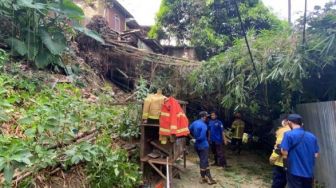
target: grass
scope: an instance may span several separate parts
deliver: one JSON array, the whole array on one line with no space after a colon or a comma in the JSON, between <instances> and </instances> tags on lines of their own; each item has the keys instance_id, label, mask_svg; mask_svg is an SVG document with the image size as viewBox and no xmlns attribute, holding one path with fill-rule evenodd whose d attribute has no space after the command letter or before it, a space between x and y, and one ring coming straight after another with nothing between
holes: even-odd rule
<instances>
[{"instance_id":1,"label":"grass","mask_svg":"<svg viewBox=\"0 0 336 188\"><path fill-rule=\"evenodd\" d=\"M255 154L251 152L252 153L249 152L248 156L242 155L243 156L234 157L231 155L228 156L228 160L232 167L227 169L223 172L224 177L225 177L231 181L227 183L229 183L231 187L240 187L241 184L250 184L255 180L260 180L262 184L266 187L271 183L272 177L272 169L271 165L268 164L266 160L264 162L263 157L261 158L259 154Z\"/></svg>"}]
</instances>

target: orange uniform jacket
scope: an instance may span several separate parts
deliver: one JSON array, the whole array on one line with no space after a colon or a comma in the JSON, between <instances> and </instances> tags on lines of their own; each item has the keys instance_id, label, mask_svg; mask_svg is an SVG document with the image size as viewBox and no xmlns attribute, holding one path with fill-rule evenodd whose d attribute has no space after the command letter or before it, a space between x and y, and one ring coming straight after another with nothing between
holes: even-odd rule
<instances>
[{"instance_id":1,"label":"orange uniform jacket","mask_svg":"<svg viewBox=\"0 0 336 188\"><path fill-rule=\"evenodd\" d=\"M188 128L189 122L183 110L177 100L172 97L169 97L166 101L162 107L160 118L160 132L159 130L160 135L168 136L172 135L176 135L177 137L186 136L190 133Z\"/></svg>"}]
</instances>

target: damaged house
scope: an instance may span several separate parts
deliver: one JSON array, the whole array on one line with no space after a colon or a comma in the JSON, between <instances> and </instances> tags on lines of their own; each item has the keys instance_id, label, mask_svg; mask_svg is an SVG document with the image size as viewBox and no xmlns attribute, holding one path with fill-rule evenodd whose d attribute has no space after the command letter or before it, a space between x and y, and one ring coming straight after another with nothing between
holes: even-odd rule
<instances>
[{"instance_id":1,"label":"damaged house","mask_svg":"<svg viewBox=\"0 0 336 188\"><path fill-rule=\"evenodd\" d=\"M96 16L100 16L106 20L109 28L114 32L115 38L117 38L121 44L122 43L128 44L134 47L152 52L159 53L163 53L164 49L157 40L147 38L148 27L143 27L138 24L133 15L116 0L97 0L90 3L84 0L75 0L75 3L83 9L85 14L85 18L83 22L84 26L85 25L89 24L92 19Z\"/></svg>"},{"instance_id":2,"label":"damaged house","mask_svg":"<svg viewBox=\"0 0 336 188\"><path fill-rule=\"evenodd\" d=\"M140 26L131 14L116 0L98 0L89 4L83 0L76 0L76 2L84 11L86 17L83 24L88 28L97 32L105 40L105 44L100 44L85 36L78 36L77 41L81 52L80 55L90 66L94 67L101 75L110 80L121 88L127 91L134 91L137 81L141 78L147 80L147 84L151 84L155 77L160 76L166 78L174 74L179 74L170 77L173 78L178 78L191 68L199 65L197 62L184 58L166 55L164 55L165 50L158 41L147 37L150 27L145 26ZM181 89L175 86L172 93L176 93ZM182 80L174 80L169 82L180 84Z\"/></svg>"}]
</instances>

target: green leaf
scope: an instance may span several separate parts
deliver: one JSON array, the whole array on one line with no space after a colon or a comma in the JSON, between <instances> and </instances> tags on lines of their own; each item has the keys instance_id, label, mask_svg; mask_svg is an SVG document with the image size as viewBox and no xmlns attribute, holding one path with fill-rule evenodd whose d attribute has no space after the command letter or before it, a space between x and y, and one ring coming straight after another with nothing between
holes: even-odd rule
<instances>
[{"instance_id":1,"label":"green leaf","mask_svg":"<svg viewBox=\"0 0 336 188\"><path fill-rule=\"evenodd\" d=\"M33 121L34 120L30 117L29 116L22 118L18 120L19 124L26 125L28 125L32 123Z\"/></svg>"},{"instance_id":2,"label":"green leaf","mask_svg":"<svg viewBox=\"0 0 336 188\"><path fill-rule=\"evenodd\" d=\"M60 14L62 14L71 19L80 20L84 19L85 15L82 9L77 5L70 0L63 0L63 2L55 3L50 4L50 8L55 11L59 13Z\"/></svg>"},{"instance_id":3,"label":"green leaf","mask_svg":"<svg viewBox=\"0 0 336 188\"><path fill-rule=\"evenodd\" d=\"M96 32L89 29L81 26L77 24L77 26L75 23L74 28L74 29L78 31L79 32L80 32L93 39L101 43L102 44L106 43L105 42L104 39L100 37L100 35Z\"/></svg>"},{"instance_id":4,"label":"green leaf","mask_svg":"<svg viewBox=\"0 0 336 188\"><path fill-rule=\"evenodd\" d=\"M78 164L80 161L81 160L81 156L74 155L71 159L71 163L74 164Z\"/></svg>"},{"instance_id":5,"label":"green leaf","mask_svg":"<svg viewBox=\"0 0 336 188\"><path fill-rule=\"evenodd\" d=\"M120 173L120 172L117 167L114 169L114 172L117 177Z\"/></svg>"},{"instance_id":6,"label":"green leaf","mask_svg":"<svg viewBox=\"0 0 336 188\"><path fill-rule=\"evenodd\" d=\"M1 109L0 111L0 122L6 122L10 120L10 119L7 114L5 114Z\"/></svg>"},{"instance_id":7,"label":"green leaf","mask_svg":"<svg viewBox=\"0 0 336 188\"><path fill-rule=\"evenodd\" d=\"M65 151L65 154L68 156L74 156L77 150L77 149L78 148L74 147L70 149Z\"/></svg>"},{"instance_id":8,"label":"green leaf","mask_svg":"<svg viewBox=\"0 0 336 188\"><path fill-rule=\"evenodd\" d=\"M74 19L78 19L79 20L84 19L84 15L85 17L83 10L77 5L70 0L63 0L63 4L61 5L61 9L64 14L68 16L67 17Z\"/></svg>"},{"instance_id":9,"label":"green leaf","mask_svg":"<svg viewBox=\"0 0 336 188\"><path fill-rule=\"evenodd\" d=\"M11 157L12 162L13 161L16 161L20 163L23 163L28 165L32 163L30 162L29 158L33 156L32 155L30 152L20 152L20 153Z\"/></svg>"},{"instance_id":10,"label":"green leaf","mask_svg":"<svg viewBox=\"0 0 336 188\"><path fill-rule=\"evenodd\" d=\"M42 50L41 49L37 56L35 60L35 65L39 68L41 69L53 64L55 65L59 65L61 63L59 58L56 56L52 54L46 49Z\"/></svg>"},{"instance_id":11,"label":"green leaf","mask_svg":"<svg viewBox=\"0 0 336 188\"><path fill-rule=\"evenodd\" d=\"M206 5L208 6L214 3L214 0L206 0Z\"/></svg>"},{"instance_id":12,"label":"green leaf","mask_svg":"<svg viewBox=\"0 0 336 188\"><path fill-rule=\"evenodd\" d=\"M19 55L23 56L27 54L28 50L25 43L22 41L15 38L10 38L6 40L6 43L11 46L12 49L16 51Z\"/></svg>"},{"instance_id":13,"label":"green leaf","mask_svg":"<svg viewBox=\"0 0 336 188\"><path fill-rule=\"evenodd\" d=\"M66 44L66 40L64 36L61 32L55 32L50 34L44 30L41 31L41 36L43 43L53 55L59 55L65 50L67 45Z\"/></svg>"},{"instance_id":14,"label":"green leaf","mask_svg":"<svg viewBox=\"0 0 336 188\"><path fill-rule=\"evenodd\" d=\"M35 60L35 64L38 68L42 68L40 69L47 67L50 63L51 65L50 58L51 54L47 53L39 52L39 53L36 58Z\"/></svg>"},{"instance_id":15,"label":"green leaf","mask_svg":"<svg viewBox=\"0 0 336 188\"><path fill-rule=\"evenodd\" d=\"M0 170L1 172L4 168L5 166L5 161L3 157L0 157Z\"/></svg>"},{"instance_id":16,"label":"green leaf","mask_svg":"<svg viewBox=\"0 0 336 188\"><path fill-rule=\"evenodd\" d=\"M41 3L34 3L33 0L17 0L17 5L22 7L23 8L29 8L41 10L41 9L45 9L46 7L46 5Z\"/></svg>"},{"instance_id":17,"label":"green leaf","mask_svg":"<svg viewBox=\"0 0 336 188\"><path fill-rule=\"evenodd\" d=\"M30 165L31 163L30 159L26 156L27 157L23 157L21 160L21 162L26 163L24 164Z\"/></svg>"},{"instance_id":18,"label":"green leaf","mask_svg":"<svg viewBox=\"0 0 336 188\"><path fill-rule=\"evenodd\" d=\"M27 135L29 137L34 137L34 136L36 133L36 128L31 128L26 130L25 129L25 133L24 131L25 135Z\"/></svg>"},{"instance_id":19,"label":"green leaf","mask_svg":"<svg viewBox=\"0 0 336 188\"><path fill-rule=\"evenodd\" d=\"M0 95L3 94L7 93L8 91L6 89L2 88L0 88Z\"/></svg>"},{"instance_id":20,"label":"green leaf","mask_svg":"<svg viewBox=\"0 0 336 188\"><path fill-rule=\"evenodd\" d=\"M12 107L12 105L6 101L1 101L0 104L1 107L4 108L8 108Z\"/></svg>"},{"instance_id":21,"label":"green leaf","mask_svg":"<svg viewBox=\"0 0 336 188\"><path fill-rule=\"evenodd\" d=\"M14 169L12 165L7 163L4 168L4 173L5 181L7 182L11 182L12 179L14 174Z\"/></svg>"}]
</instances>

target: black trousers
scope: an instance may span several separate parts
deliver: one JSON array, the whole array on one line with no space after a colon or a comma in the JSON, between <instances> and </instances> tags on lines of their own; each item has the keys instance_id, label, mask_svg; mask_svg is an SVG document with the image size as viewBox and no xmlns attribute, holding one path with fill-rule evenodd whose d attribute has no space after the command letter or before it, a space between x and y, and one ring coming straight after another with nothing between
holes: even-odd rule
<instances>
[{"instance_id":1,"label":"black trousers","mask_svg":"<svg viewBox=\"0 0 336 188\"><path fill-rule=\"evenodd\" d=\"M286 184L287 184L286 173L285 169L283 167L275 166L273 168L273 175L272 188L285 188Z\"/></svg>"},{"instance_id":2,"label":"black trousers","mask_svg":"<svg viewBox=\"0 0 336 188\"><path fill-rule=\"evenodd\" d=\"M233 151L239 150L237 151L239 155L241 151L242 141L242 139L234 138L232 138L231 143L233 147L232 148Z\"/></svg>"},{"instance_id":3,"label":"black trousers","mask_svg":"<svg viewBox=\"0 0 336 188\"><path fill-rule=\"evenodd\" d=\"M211 145L211 149L214 155L215 164L219 166L221 166L225 167L227 164L227 162L225 156L224 145L222 142L221 144L217 143L212 143Z\"/></svg>"},{"instance_id":4,"label":"black trousers","mask_svg":"<svg viewBox=\"0 0 336 188\"><path fill-rule=\"evenodd\" d=\"M313 186L313 178L308 178L292 175L291 173L287 173L288 188L312 188Z\"/></svg>"},{"instance_id":5,"label":"black trousers","mask_svg":"<svg viewBox=\"0 0 336 188\"><path fill-rule=\"evenodd\" d=\"M195 148L196 151L199 157L200 161L200 168L201 170L205 170L208 169L209 165L208 160L208 148L204 149L199 149Z\"/></svg>"}]
</instances>

